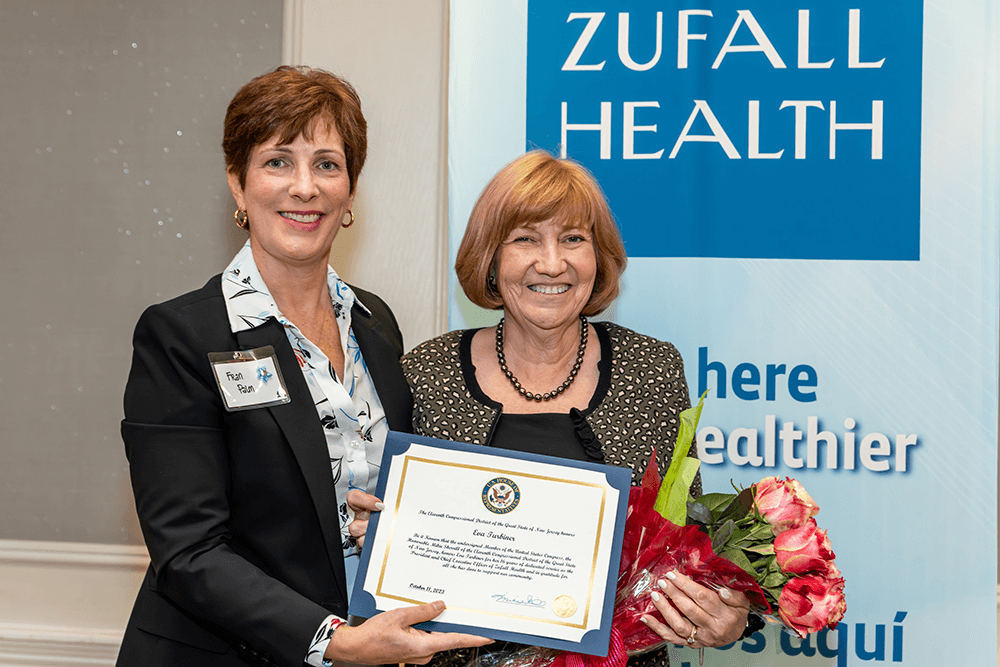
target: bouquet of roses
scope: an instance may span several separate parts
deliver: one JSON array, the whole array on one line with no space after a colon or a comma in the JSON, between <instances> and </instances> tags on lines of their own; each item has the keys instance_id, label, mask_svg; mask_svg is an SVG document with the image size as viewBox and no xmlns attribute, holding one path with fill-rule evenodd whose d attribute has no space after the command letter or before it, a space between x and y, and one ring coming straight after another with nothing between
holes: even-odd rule
<instances>
[{"instance_id":1,"label":"bouquet of roses","mask_svg":"<svg viewBox=\"0 0 1000 667\"><path fill-rule=\"evenodd\" d=\"M754 611L782 625L799 636L836 626L845 613L844 580L834 562L834 555L826 531L819 529L814 518L820 508L797 480L768 477L737 493L704 495L692 500L688 494L700 462L688 456L705 397L695 407L682 413L678 437L669 469L660 482L653 457L640 487L633 488L630 499L613 625L622 632L625 649L630 656L662 647L663 640L639 620L644 615L657 613L648 594L653 582L675 569L705 586L742 591L747 596Z\"/></svg>"},{"instance_id":2,"label":"bouquet of roses","mask_svg":"<svg viewBox=\"0 0 1000 667\"><path fill-rule=\"evenodd\" d=\"M712 493L693 499L688 495L701 462L688 456L703 405L704 394L697 406L683 412L671 463L661 481L654 453L640 485L630 491L612 625L611 642L607 658L529 647L501 657L495 655L475 667L623 667L628 657L661 648L666 642L640 620L643 615L658 615L649 594L656 581L672 571L679 571L701 584L717 590L723 587L746 594L753 610L801 636L837 625L847 607L843 593L844 581L836 565L826 532L818 528L813 518L820 508L796 480L767 477L749 488L729 494Z\"/></svg>"},{"instance_id":3,"label":"bouquet of roses","mask_svg":"<svg viewBox=\"0 0 1000 667\"><path fill-rule=\"evenodd\" d=\"M827 628L835 628L845 612L844 580L834 561L835 556L826 531L819 528L814 517L820 508L797 480L768 477L737 494L708 494L693 501L689 507L689 519L703 526L710 537L715 551L753 575L771 606L775 608L782 624L800 637Z\"/></svg>"}]
</instances>

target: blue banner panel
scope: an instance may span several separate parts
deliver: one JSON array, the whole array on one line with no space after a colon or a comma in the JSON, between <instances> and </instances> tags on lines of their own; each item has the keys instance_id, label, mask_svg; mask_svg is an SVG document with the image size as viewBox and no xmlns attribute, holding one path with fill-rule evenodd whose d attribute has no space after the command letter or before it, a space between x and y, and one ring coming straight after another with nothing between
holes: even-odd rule
<instances>
[{"instance_id":1,"label":"blue banner panel","mask_svg":"<svg viewBox=\"0 0 1000 667\"><path fill-rule=\"evenodd\" d=\"M600 316L677 346L692 395L709 389L697 434L704 490L722 492L772 476L795 477L822 507L816 521L827 531L846 582L847 613L837 628L798 639L771 627L744 640L704 652L672 648L671 666L751 667L974 666L997 664L997 455L1000 319L1000 7L995 0L772 2L609 0L451 0L449 59L449 235L452 262L474 202L495 171L530 147L564 152L594 170L624 231L629 259L617 301ZM452 276L450 327L491 326L501 314L473 307Z\"/></svg>"},{"instance_id":2,"label":"blue banner panel","mask_svg":"<svg viewBox=\"0 0 1000 667\"><path fill-rule=\"evenodd\" d=\"M585 164L599 179L619 220L629 257L685 257L892 260L920 260L921 83L923 3L830 0L783 3L718 0L693 8L650 0L558 2L528 1L526 144L560 152Z\"/></svg>"}]
</instances>

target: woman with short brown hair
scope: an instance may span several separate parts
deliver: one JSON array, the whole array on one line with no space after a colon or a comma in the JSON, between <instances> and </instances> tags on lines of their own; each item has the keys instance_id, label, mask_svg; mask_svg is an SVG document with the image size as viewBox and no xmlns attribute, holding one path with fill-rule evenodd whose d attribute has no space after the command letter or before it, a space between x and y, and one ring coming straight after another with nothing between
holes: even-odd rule
<instances>
[{"instance_id":1,"label":"woman with short brown hair","mask_svg":"<svg viewBox=\"0 0 1000 667\"><path fill-rule=\"evenodd\" d=\"M424 663L438 650L487 643L480 637L419 632L410 625L436 617L445 606L439 602L383 613L357 627L346 625L348 598L369 513L381 508L373 492L387 430L409 430L411 398L399 365L404 343L392 312L379 297L343 282L328 264L331 246L338 233L356 222L351 208L367 151L366 124L357 94L345 80L317 69L281 67L248 83L237 93L227 111L224 142L228 181L236 204L235 221L250 237L226 269L198 290L147 309L136 326L122 429L139 519L151 562L128 624L118 660L120 667L321 666L333 663Z\"/></svg>"}]
</instances>

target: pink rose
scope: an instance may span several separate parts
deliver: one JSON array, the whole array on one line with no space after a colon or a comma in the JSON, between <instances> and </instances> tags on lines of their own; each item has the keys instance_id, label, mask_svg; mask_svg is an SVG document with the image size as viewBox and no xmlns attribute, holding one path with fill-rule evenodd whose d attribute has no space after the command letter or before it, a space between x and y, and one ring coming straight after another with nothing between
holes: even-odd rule
<instances>
[{"instance_id":1,"label":"pink rose","mask_svg":"<svg viewBox=\"0 0 1000 667\"><path fill-rule=\"evenodd\" d=\"M811 575L802 577L792 577L784 587L778 600L779 614L784 624L795 631L800 637L827 628L833 629L842 618L846 610L846 602L843 592L844 582L842 578L832 579Z\"/></svg>"},{"instance_id":2,"label":"pink rose","mask_svg":"<svg viewBox=\"0 0 1000 667\"><path fill-rule=\"evenodd\" d=\"M835 556L825 530L819 529L815 521L811 518L805 525L787 530L775 537L774 548L778 565L785 574L799 575L812 574L833 578L839 577L840 573L833 562Z\"/></svg>"},{"instance_id":3,"label":"pink rose","mask_svg":"<svg viewBox=\"0 0 1000 667\"><path fill-rule=\"evenodd\" d=\"M757 508L771 525L772 533L776 536L789 529L798 527L803 525L819 512L819 507L798 481L790 478L783 480L777 477L766 477L754 485L755 501Z\"/></svg>"}]
</instances>

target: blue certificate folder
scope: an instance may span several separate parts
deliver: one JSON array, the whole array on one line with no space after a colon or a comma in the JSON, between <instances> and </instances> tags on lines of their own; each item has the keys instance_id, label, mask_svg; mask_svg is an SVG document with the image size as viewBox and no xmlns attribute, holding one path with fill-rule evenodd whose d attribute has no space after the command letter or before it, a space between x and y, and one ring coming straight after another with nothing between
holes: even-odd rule
<instances>
[{"instance_id":1,"label":"blue certificate folder","mask_svg":"<svg viewBox=\"0 0 1000 667\"><path fill-rule=\"evenodd\" d=\"M427 631L458 632L479 635L495 639L601 656L606 656L609 648L611 625L627 506L632 474L630 469L455 442L399 433L390 431L386 441L376 493L377 497L384 498L392 457L407 452L411 443L444 449L472 452L502 459L517 459L563 466L569 468L583 468L604 473L609 485L619 491L616 517L604 598L601 626L586 633L579 642L494 629L487 626L474 626L432 621L416 626ZM374 596L363 589L381 514L376 512L371 517L349 608L349 614L363 618L369 618L382 611L376 608ZM561 511L572 511L571 507Z\"/></svg>"}]
</instances>

